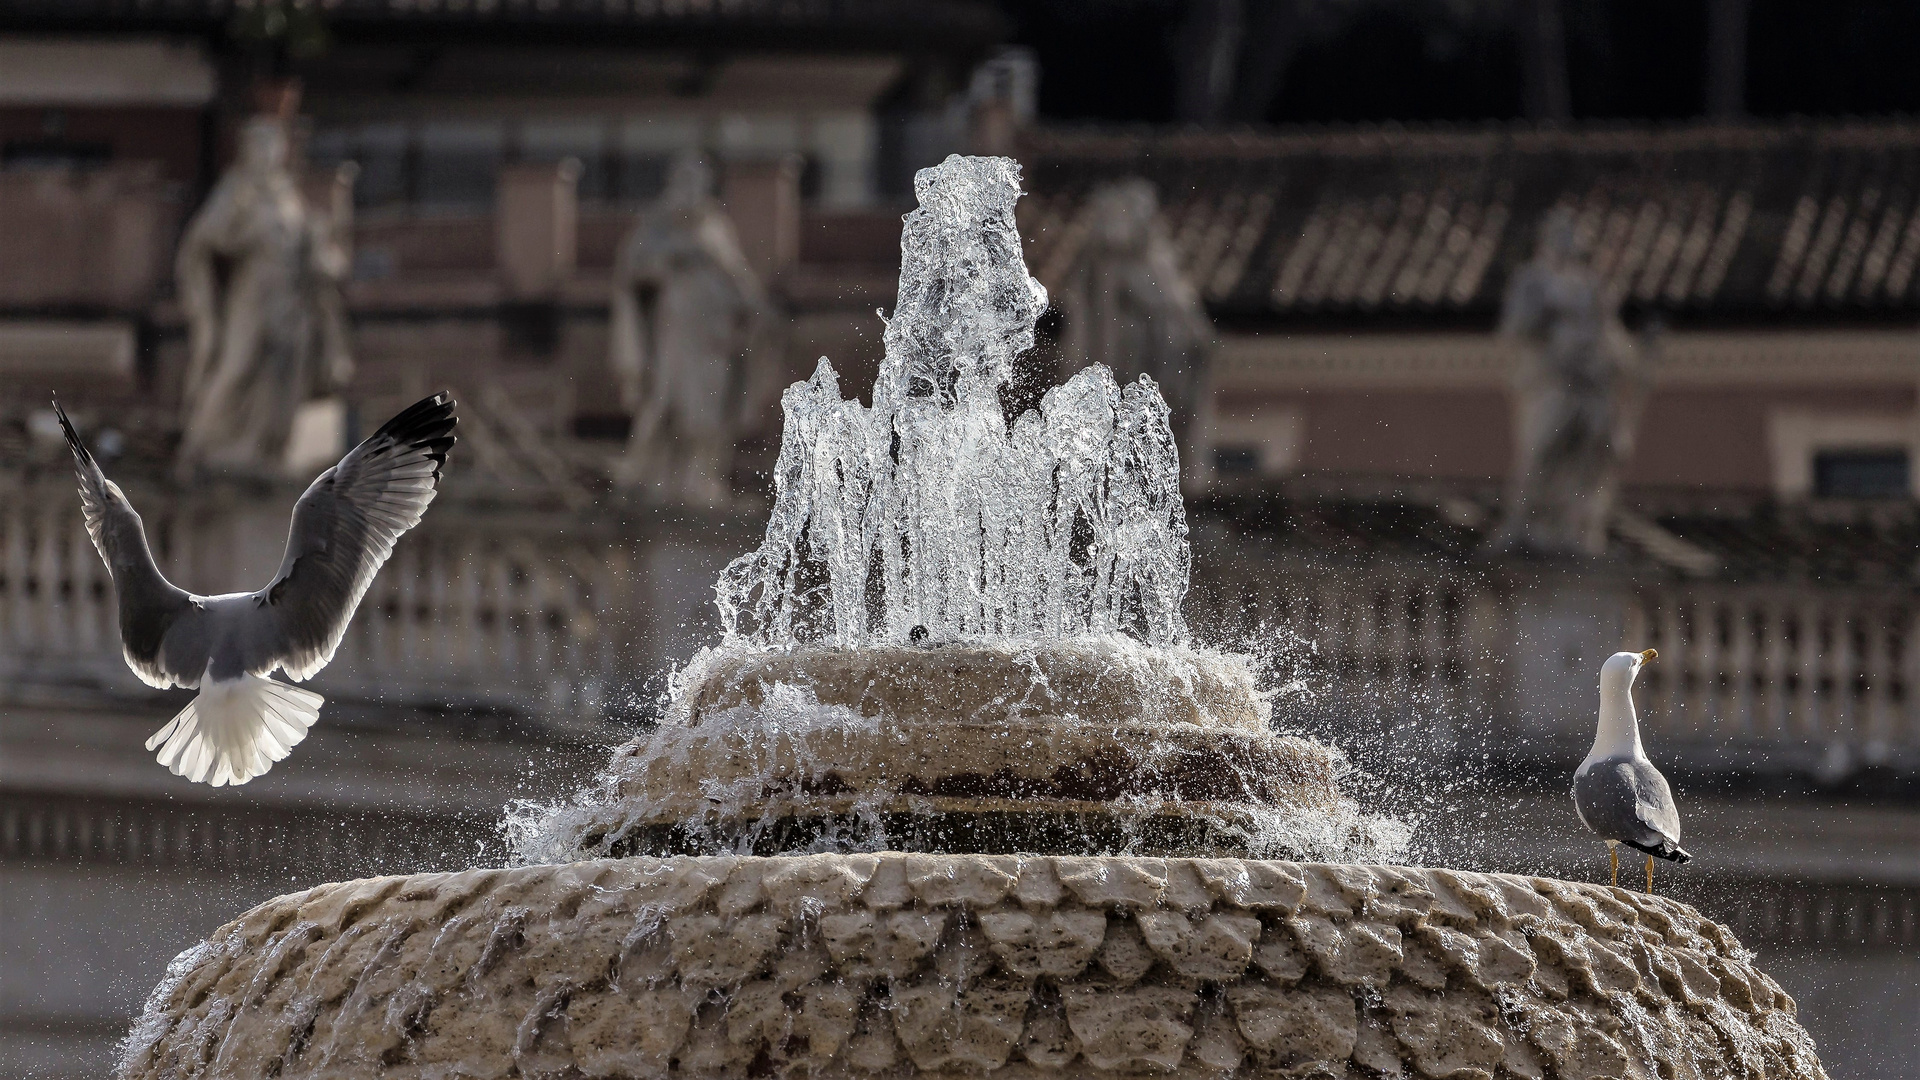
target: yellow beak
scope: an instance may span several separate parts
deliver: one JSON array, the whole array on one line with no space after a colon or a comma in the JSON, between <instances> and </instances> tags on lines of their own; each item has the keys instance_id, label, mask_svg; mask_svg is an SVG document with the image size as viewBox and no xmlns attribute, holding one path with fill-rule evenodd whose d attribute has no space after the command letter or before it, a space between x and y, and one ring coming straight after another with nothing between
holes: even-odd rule
<instances>
[{"instance_id":1,"label":"yellow beak","mask_svg":"<svg viewBox=\"0 0 1920 1080\"><path fill-rule=\"evenodd\" d=\"M1639 654L1643 662L1650 662L1658 658L1657 650L1650 648Z\"/></svg>"}]
</instances>

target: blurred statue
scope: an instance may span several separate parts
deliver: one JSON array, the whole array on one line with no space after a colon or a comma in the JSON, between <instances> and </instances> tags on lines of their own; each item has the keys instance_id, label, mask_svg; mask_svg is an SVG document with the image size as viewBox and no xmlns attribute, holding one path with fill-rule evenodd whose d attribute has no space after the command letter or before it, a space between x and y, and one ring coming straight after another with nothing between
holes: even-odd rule
<instances>
[{"instance_id":1,"label":"blurred statue","mask_svg":"<svg viewBox=\"0 0 1920 1080\"><path fill-rule=\"evenodd\" d=\"M189 329L189 359L183 394L184 433L178 468L186 475L200 466L261 473L280 470L296 410L307 401L333 394L352 378L353 367L341 288L350 271L353 165L343 165L334 175L327 208L310 207L289 167L288 121L281 115L255 115L241 131L239 156L186 227L176 259L177 288Z\"/></svg>"},{"instance_id":2,"label":"blurred statue","mask_svg":"<svg viewBox=\"0 0 1920 1080\"><path fill-rule=\"evenodd\" d=\"M1171 411L1171 425L1188 477L1194 477L1197 463L1190 438L1197 410L1201 408L1205 362L1212 346L1212 326L1195 290L1179 269L1176 252L1160 218L1155 191L1149 182L1135 177L1096 187L1082 211L1083 239L1057 290L1068 321L1061 348L1071 371L1096 362L1108 365L1123 386L1145 373L1158 383Z\"/></svg>"},{"instance_id":3,"label":"blurred statue","mask_svg":"<svg viewBox=\"0 0 1920 1080\"><path fill-rule=\"evenodd\" d=\"M711 172L699 157L685 156L674 164L666 189L620 246L613 277L610 363L622 386L623 404L633 418L626 457L616 471L616 480L659 500L711 506L731 500L729 477L735 440L742 426L742 400L750 356L764 345L770 327L768 296L744 255L730 219L711 193Z\"/></svg>"},{"instance_id":4,"label":"blurred statue","mask_svg":"<svg viewBox=\"0 0 1920 1080\"><path fill-rule=\"evenodd\" d=\"M1598 555L1606 550L1607 530L1623 466L1632 455L1645 389L1641 345L1629 336L1619 317L1620 298L1605 288L1578 242L1572 212L1559 207L1544 220L1535 257L1517 272L1505 296L1500 332L1529 346L1513 377L1515 456L1501 523L1488 543L1493 550L1565 555Z\"/></svg>"}]
</instances>

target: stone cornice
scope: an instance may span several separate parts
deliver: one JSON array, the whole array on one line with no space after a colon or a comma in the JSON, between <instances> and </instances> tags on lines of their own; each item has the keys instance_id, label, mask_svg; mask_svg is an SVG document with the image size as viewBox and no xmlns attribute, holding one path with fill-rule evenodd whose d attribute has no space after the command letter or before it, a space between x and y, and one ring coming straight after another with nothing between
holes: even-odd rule
<instances>
[{"instance_id":1,"label":"stone cornice","mask_svg":"<svg viewBox=\"0 0 1920 1080\"><path fill-rule=\"evenodd\" d=\"M1222 334L1212 376L1217 389L1228 392L1348 389L1504 388L1522 345L1483 333L1377 334L1269 334ZM1920 333L1896 330L1775 331L1675 332L1660 338L1650 367L1655 386L1665 386L1910 385L1920 381Z\"/></svg>"}]
</instances>

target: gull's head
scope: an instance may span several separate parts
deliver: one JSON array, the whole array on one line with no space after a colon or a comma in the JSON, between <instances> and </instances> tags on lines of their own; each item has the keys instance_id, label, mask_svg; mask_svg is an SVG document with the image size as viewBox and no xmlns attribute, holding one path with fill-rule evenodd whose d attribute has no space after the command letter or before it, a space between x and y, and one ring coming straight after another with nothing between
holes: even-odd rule
<instances>
[{"instance_id":1,"label":"gull's head","mask_svg":"<svg viewBox=\"0 0 1920 1080\"><path fill-rule=\"evenodd\" d=\"M1629 688L1643 665L1657 658L1657 650L1648 649L1641 652L1619 652L1612 655L1604 662L1601 675L1602 687Z\"/></svg>"}]
</instances>

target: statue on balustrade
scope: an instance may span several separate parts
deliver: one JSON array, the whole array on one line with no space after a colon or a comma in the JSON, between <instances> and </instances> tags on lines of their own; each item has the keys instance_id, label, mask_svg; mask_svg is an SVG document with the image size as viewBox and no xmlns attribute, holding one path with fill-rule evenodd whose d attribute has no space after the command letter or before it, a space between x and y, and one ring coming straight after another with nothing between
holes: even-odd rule
<instances>
[{"instance_id":1,"label":"statue on balustrade","mask_svg":"<svg viewBox=\"0 0 1920 1080\"><path fill-rule=\"evenodd\" d=\"M178 465L183 478L203 469L259 474L283 473L297 412L304 403L334 394L350 380L354 370L341 288L350 271L353 165L343 165L330 179L322 200L308 201L289 163L289 122L286 112L251 116L240 133L238 157L187 226L176 257L177 290L189 331L189 355L182 400L184 430Z\"/></svg>"},{"instance_id":2,"label":"statue on balustrade","mask_svg":"<svg viewBox=\"0 0 1920 1080\"><path fill-rule=\"evenodd\" d=\"M655 501L719 507L731 501L730 475L735 442L743 427L742 405L751 362L770 348L770 299L743 252L732 222L712 192L712 172L701 158L686 155L674 164L665 190L620 245L613 277L610 361L633 422L625 456L615 471L615 481Z\"/></svg>"},{"instance_id":3,"label":"statue on balustrade","mask_svg":"<svg viewBox=\"0 0 1920 1080\"><path fill-rule=\"evenodd\" d=\"M1632 455L1646 388L1643 355L1648 346L1630 336L1619 317L1620 301L1590 265L1570 210L1555 208L1542 223L1536 255L1514 275L1505 298L1499 333L1526 346L1512 377L1514 457L1500 524L1488 541L1492 551L1558 555L1596 555L1604 553L1620 477Z\"/></svg>"},{"instance_id":4,"label":"statue on balustrade","mask_svg":"<svg viewBox=\"0 0 1920 1080\"><path fill-rule=\"evenodd\" d=\"M1200 473L1192 435L1203 407L1205 368L1213 342L1212 325L1196 290L1181 271L1176 251L1160 216L1156 192L1146 179L1130 178L1101 185L1091 193L1081 213L1082 240L1056 291L1067 322L1061 348L1071 371L1093 363L1105 363L1124 386L1144 373L1158 383L1171 411L1171 425L1189 481Z\"/></svg>"}]
</instances>

